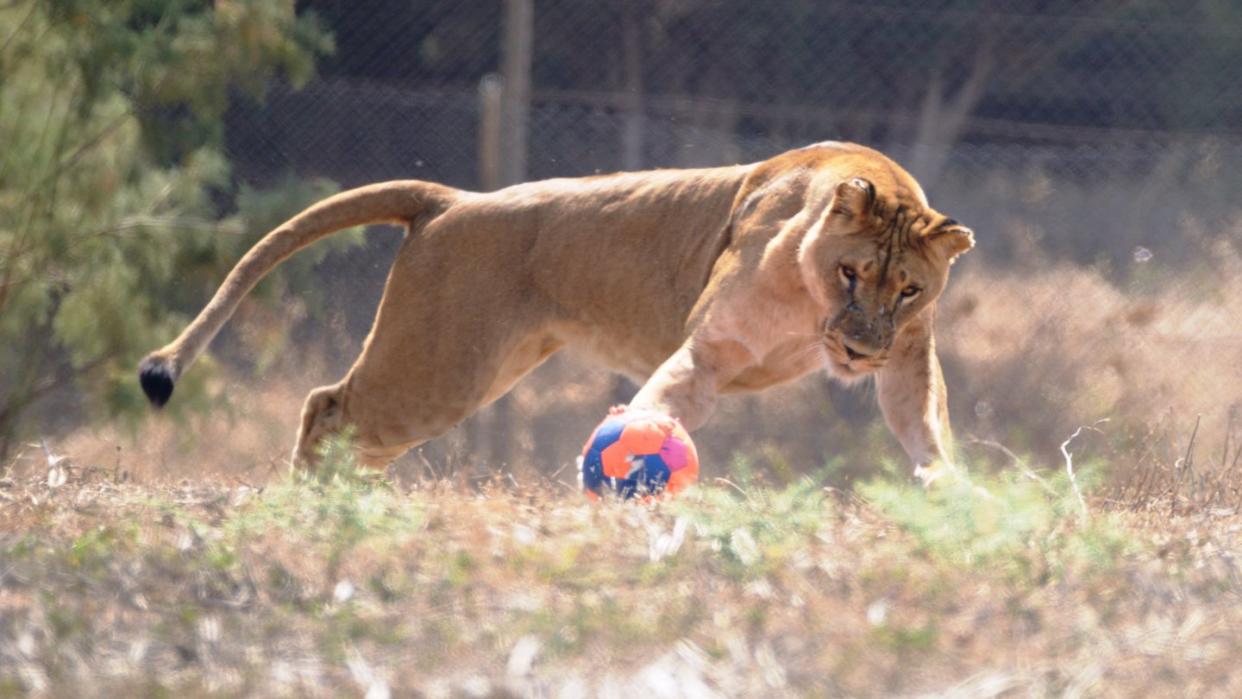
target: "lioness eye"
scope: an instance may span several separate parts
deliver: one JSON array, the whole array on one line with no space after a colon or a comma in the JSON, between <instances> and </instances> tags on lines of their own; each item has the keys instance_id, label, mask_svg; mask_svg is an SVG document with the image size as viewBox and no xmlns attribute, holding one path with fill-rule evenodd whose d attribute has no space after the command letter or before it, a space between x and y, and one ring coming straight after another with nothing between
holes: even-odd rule
<instances>
[{"instance_id":1,"label":"lioness eye","mask_svg":"<svg viewBox=\"0 0 1242 699\"><path fill-rule=\"evenodd\" d=\"M848 281L852 281L856 278L856 274L852 267L845 265L840 265L840 273L842 277Z\"/></svg>"},{"instance_id":2,"label":"lioness eye","mask_svg":"<svg viewBox=\"0 0 1242 699\"><path fill-rule=\"evenodd\" d=\"M920 288L914 285L910 285L903 289L901 293L902 297L907 299L915 296L921 292Z\"/></svg>"}]
</instances>

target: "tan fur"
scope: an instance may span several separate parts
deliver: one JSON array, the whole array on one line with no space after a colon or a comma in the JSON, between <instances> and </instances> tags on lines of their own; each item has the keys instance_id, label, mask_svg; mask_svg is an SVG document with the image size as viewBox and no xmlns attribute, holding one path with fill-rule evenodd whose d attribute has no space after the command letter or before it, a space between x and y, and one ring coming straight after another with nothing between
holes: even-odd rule
<instances>
[{"instance_id":1,"label":"tan fur","mask_svg":"<svg viewBox=\"0 0 1242 699\"><path fill-rule=\"evenodd\" d=\"M933 309L954 257L971 246L971 233L930 209L918 184L896 164L876 151L850 144L827 143L792 151L758 164L699 170L671 170L535 182L481 195L416 181L392 182L345 192L315 205L265 237L238 263L208 306L178 339L143 362L144 389L151 372L173 379L199 354L255 283L291 252L342 227L381 221L404 221L410 229L393 265L375 322L357 361L341 383L313 390L304 407L294 458L311 463L320 440L352 425L360 457L380 465L447 429L505 393L514 383L560 348L571 345L645 383L632 404L666 410L694 430L707 420L718 394L762 389L822 368L847 381L875 373L884 417L918 467L946 461L950 440L943 385L932 336ZM897 295L915 285L922 290L893 310ZM842 263L857 271L853 283L843 278Z\"/></svg>"}]
</instances>

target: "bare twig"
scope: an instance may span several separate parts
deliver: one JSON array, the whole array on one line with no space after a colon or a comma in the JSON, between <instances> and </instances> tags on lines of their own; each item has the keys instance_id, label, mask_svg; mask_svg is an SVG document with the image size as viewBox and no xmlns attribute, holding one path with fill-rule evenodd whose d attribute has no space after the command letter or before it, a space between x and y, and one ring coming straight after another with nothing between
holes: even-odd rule
<instances>
[{"instance_id":1,"label":"bare twig","mask_svg":"<svg viewBox=\"0 0 1242 699\"><path fill-rule=\"evenodd\" d=\"M1221 466L1223 467L1227 464L1230 448L1231 437L1233 429L1233 425L1236 411L1236 405L1229 412L1227 416L1227 420L1222 449L1221 460Z\"/></svg>"},{"instance_id":2,"label":"bare twig","mask_svg":"<svg viewBox=\"0 0 1242 699\"><path fill-rule=\"evenodd\" d=\"M1169 417L1169 413L1163 413L1157 423L1148 430L1142 441L1140 454L1126 482L1116 491L1119 497L1130 497L1130 506L1136 507L1147 499L1149 488L1155 480L1156 466L1144 467L1148 460L1153 454L1161 436L1157 435L1157 431L1164 430L1162 434L1167 434L1167 421Z\"/></svg>"},{"instance_id":3,"label":"bare twig","mask_svg":"<svg viewBox=\"0 0 1242 699\"><path fill-rule=\"evenodd\" d=\"M1201 420L1201 415L1196 417L1196 422L1183 457L1174 462L1174 484L1170 499L1170 515L1175 514L1179 495L1181 490L1182 477L1183 471L1190 479L1191 490L1195 491L1193 478L1194 474L1193 465L1194 447ZM1191 492L1190 496L1193 501L1196 492Z\"/></svg>"},{"instance_id":4,"label":"bare twig","mask_svg":"<svg viewBox=\"0 0 1242 699\"><path fill-rule=\"evenodd\" d=\"M1060 445L1060 450L1065 460L1067 474L1076 497L1079 503L1083 519L1087 519L1089 515L1087 504L1077 481L1073 466L1072 454L1068 450L1069 444L1080 435L1085 428L1097 432L1102 432L1095 426L1109 421L1108 417L1104 418L1090 425L1081 426L1066 440Z\"/></svg>"},{"instance_id":5,"label":"bare twig","mask_svg":"<svg viewBox=\"0 0 1242 699\"><path fill-rule=\"evenodd\" d=\"M1038 482L1045 491L1052 495L1057 495L1056 490L1049 485L1047 481L1036 473L1017 455L1007 447L1001 443L990 440L985 440L974 437L969 437L965 443L978 445L996 449L1006 455L1011 461L1027 478Z\"/></svg>"},{"instance_id":6,"label":"bare twig","mask_svg":"<svg viewBox=\"0 0 1242 699\"><path fill-rule=\"evenodd\" d=\"M421 449L416 452L418 457L427 471L430 472L434 481L440 481L443 477L422 451Z\"/></svg>"},{"instance_id":7,"label":"bare twig","mask_svg":"<svg viewBox=\"0 0 1242 699\"><path fill-rule=\"evenodd\" d=\"M721 477L717 477L712 480L722 483L732 488L744 496L751 505L755 504L754 500L747 491L728 479Z\"/></svg>"},{"instance_id":8,"label":"bare twig","mask_svg":"<svg viewBox=\"0 0 1242 699\"><path fill-rule=\"evenodd\" d=\"M556 480L559 475L574 462L566 461L561 464L556 470L556 471L549 475L549 479Z\"/></svg>"}]
</instances>

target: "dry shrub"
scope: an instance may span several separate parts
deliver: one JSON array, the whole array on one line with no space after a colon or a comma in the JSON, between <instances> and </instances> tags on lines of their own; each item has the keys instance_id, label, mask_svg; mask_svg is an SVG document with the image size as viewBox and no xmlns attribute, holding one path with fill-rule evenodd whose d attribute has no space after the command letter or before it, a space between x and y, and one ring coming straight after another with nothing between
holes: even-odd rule
<instances>
[{"instance_id":1,"label":"dry shrub","mask_svg":"<svg viewBox=\"0 0 1242 699\"><path fill-rule=\"evenodd\" d=\"M1060 442L1078 426L1108 418L1105 434L1112 449L1114 476L1126 477L1158 439L1167 441L1154 456L1166 466L1184 454L1187 439L1198 421L1200 444L1223 445L1233 416L1242 404L1242 342L1242 261L1232 247L1222 243L1200 273L1154 278L1156 271L1118 283L1097 269L1061 265L1033 272L973 273L956 280L944 300L938 336L949 374L954 415L961 430L994 439L1055 462Z\"/></svg>"}]
</instances>

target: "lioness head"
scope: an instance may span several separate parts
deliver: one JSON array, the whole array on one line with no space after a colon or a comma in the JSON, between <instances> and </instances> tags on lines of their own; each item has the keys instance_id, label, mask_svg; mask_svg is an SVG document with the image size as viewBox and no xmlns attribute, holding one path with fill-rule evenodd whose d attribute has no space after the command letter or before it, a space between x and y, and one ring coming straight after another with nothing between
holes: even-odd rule
<instances>
[{"instance_id":1,"label":"lioness head","mask_svg":"<svg viewBox=\"0 0 1242 699\"><path fill-rule=\"evenodd\" d=\"M938 298L945 286L953 259L973 246L973 232L954 221L916 202L897 202L878 194L870 181L856 177L838 184L830 204L799 246L798 259L804 282L825 312L822 339L831 372L842 378L857 378L882 368L901 329Z\"/></svg>"}]
</instances>

